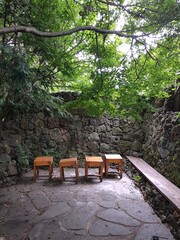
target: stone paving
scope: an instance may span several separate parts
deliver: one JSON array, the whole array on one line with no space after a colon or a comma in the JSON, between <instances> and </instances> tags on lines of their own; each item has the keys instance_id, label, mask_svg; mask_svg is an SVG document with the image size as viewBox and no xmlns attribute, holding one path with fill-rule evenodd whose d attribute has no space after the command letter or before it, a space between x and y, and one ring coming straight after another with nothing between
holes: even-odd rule
<instances>
[{"instance_id":1,"label":"stone paving","mask_svg":"<svg viewBox=\"0 0 180 240\"><path fill-rule=\"evenodd\" d=\"M74 176L74 171L70 169L65 170L65 181L62 185L59 178L59 170L54 168L53 179L49 182L46 170L40 170L40 176L35 183L32 179L33 173L32 171L25 173L21 182L6 188L0 189L0 240L71 240L89 240L93 239L104 240L151 240L154 236L158 236L162 239L174 240L174 239L167 226L163 225L161 221L154 212L152 208L145 202L141 193L124 172L122 180L115 176L111 175L107 178L104 177L101 183L97 177L88 178L87 183L84 178L84 169L79 169L80 179L79 183L75 184L74 179L69 177ZM95 173L96 169L91 169L91 174Z\"/></svg>"}]
</instances>

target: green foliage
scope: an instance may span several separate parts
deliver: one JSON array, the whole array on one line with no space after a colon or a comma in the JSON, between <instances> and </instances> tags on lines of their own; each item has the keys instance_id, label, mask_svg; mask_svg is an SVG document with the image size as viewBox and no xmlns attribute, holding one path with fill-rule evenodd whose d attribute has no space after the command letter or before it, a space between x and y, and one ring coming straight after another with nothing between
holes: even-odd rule
<instances>
[{"instance_id":1,"label":"green foliage","mask_svg":"<svg viewBox=\"0 0 180 240\"><path fill-rule=\"evenodd\" d=\"M30 66L28 56L23 53L19 50L17 51L13 48L9 46L3 47L5 46L1 45L1 52L3 52L3 60L2 57L0 62L1 76L1 80L0 84L1 90L0 96L1 100L0 103L0 107L1 113L4 117L10 113L11 114L18 112L27 112L45 110L50 113L59 114L62 116L66 115L66 110L63 109L61 99L52 96L47 90L49 86L48 82L43 80L39 81L35 78L35 73L34 69ZM46 70L41 69L43 75Z\"/></svg>"},{"instance_id":2,"label":"green foliage","mask_svg":"<svg viewBox=\"0 0 180 240\"><path fill-rule=\"evenodd\" d=\"M139 175L136 175L133 177L136 182L140 182L142 179L143 178Z\"/></svg>"},{"instance_id":3,"label":"green foliage","mask_svg":"<svg viewBox=\"0 0 180 240\"><path fill-rule=\"evenodd\" d=\"M76 27L89 25L108 30L119 29L126 38L131 47L131 53L126 55L123 51L124 39L116 36L101 35L92 31L77 32L72 35L56 38L40 38L28 33L2 34L0 48L0 85L1 89L0 98L0 112L3 117L18 112L45 110L50 114L59 114L65 117L70 109L81 108L91 115L100 115L104 113L116 115L138 117L146 108L151 108L151 99L166 97L164 89L176 80L179 69L179 40L178 36L180 12L179 5L173 0L165 0L151 1L139 0L126 5L121 1L78 1L70 0L66 1L56 0L49 1L43 0L25 0L19 1L9 0L0 2L0 27L8 27L16 25L33 26L39 30L52 32L69 30ZM52 93L66 90L81 93L77 100L72 103L65 103L60 99L54 97Z\"/></svg>"},{"instance_id":4,"label":"green foliage","mask_svg":"<svg viewBox=\"0 0 180 240\"><path fill-rule=\"evenodd\" d=\"M177 1L171 0L160 0L156 1L152 0L148 1L144 0L138 1L134 0L136 1L132 1L134 4L133 8L131 8L131 12L130 17L128 15L127 20L127 21L124 27L127 30L132 33L139 31L139 33L143 34L146 33L149 35L149 33L159 33L161 37L171 32L171 34L177 34L177 28L179 25L178 20L179 22L180 14L180 7Z\"/></svg>"},{"instance_id":5,"label":"green foliage","mask_svg":"<svg viewBox=\"0 0 180 240\"><path fill-rule=\"evenodd\" d=\"M176 115L178 115L179 122L180 124L180 112Z\"/></svg>"}]
</instances>

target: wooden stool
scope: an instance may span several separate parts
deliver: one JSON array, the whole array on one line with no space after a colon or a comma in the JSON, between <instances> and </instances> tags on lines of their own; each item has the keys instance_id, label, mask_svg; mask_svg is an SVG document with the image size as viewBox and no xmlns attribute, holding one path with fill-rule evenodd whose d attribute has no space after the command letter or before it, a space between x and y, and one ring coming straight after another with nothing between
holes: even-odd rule
<instances>
[{"instance_id":1,"label":"wooden stool","mask_svg":"<svg viewBox=\"0 0 180 240\"><path fill-rule=\"evenodd\" d=\"M123 157L122 159L121 155L117 154L105 154L105 174L107 178L108 176L108 164L111 163L117 164L118 166L117 171L118 169L118 173L122 179L122 175L123 161Z\"/></svg>"},{"instance_id":2,"label":"wooden stool","mask_svg":"<svg viewBox=\"0 0 180 240\"><path fill-rule=\"evenodd\" d=\"M75 169L76 183L78 183L78 177L79 179L78 172L78 162L77 158L65 158L67 159L62 159L59 161L60 177L62 183L65 179L64 174L64 168L67 167L74 167Z\"/></svg>"},{"instance_id":3,"label":"wooden stool","mask_svg":"<svg viewBox=\"0 0 180 240\"><path fill-rule=\"evenodd\" d=\"M102 182L103 172L103 161L101 157L97 156L86 156L85 161L86 159L85 164L85 176L87 180L88 174L88 167L98 167L99 169L99 175L96 176L100 177L100 182Z\"/></svg>"},{"instance_id":4,"label":"wooden stool","mask_svg":"<svg viewBox=\"0 0 180 240\"><path fill-rule=\"evenodd\" d=\"M34 166L34 181L38 175L39 177L39 167L42 166L48 166L49 170L49 179L52 179L53 167L53 157L51 156L39 156L41 157L36 157L33 164Z\"/></svg>"}]
</instances>

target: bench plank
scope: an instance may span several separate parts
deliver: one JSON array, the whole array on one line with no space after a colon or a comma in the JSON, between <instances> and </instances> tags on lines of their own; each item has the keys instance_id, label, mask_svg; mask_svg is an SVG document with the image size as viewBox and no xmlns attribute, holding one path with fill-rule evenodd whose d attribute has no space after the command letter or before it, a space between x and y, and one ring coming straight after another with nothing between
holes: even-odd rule
<instances>
[{"instance_id":1,"label":"bench plank","mask_svg":"<svg viewBox=\"0 0 180 240\"><path fill-rule=\"evenodd\" d=\"M136 168L154 185L157 189L158 190L180 211L180 189L167 179L163 176L146 162L143 159L134 157L132 156L126 156L127 158L134 166Z\"/></svg>"}]
</instances>

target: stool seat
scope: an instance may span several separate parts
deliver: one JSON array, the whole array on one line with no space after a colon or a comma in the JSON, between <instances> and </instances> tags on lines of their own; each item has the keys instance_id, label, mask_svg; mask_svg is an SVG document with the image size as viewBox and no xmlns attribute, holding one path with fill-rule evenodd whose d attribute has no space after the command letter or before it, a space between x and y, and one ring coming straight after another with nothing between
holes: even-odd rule
<instances>
[{"instance_id":1,"label":"stool seat","mask_svg":"<svg viewBox=\"0 0 180 240\"><path fill-rule=\"evenodd\" d=\"M59 161L60 177L61 182L63 182L65 179L64 172L64 168L67 167L73 167L75 168L75 172L76 182L77 184L79 179L78 168L78 162L77 158L65 158L67 159L62 159Z\"/></svg>"},{"instance_id":2,"label":"stool seat","mask_svg":"<svg viewBox=\"0 0 180 240\"><path fill-rule=\"evenodd\" d=\"M33 163L34 169L34 181L38 175L39 177L39 167L42 166L48 166L49 172L49 179L52 179L53 167L53 157L51 156L40 156L36 157Z\"/></svg>"},{"instance_id":3,"label":"stool seat","mask_svg":"<svg viewBox=\"0 0 180 240\"><path fill-rule=\"evenodd\" d=\"M100 182L102 182L103 172L103 161L101 157L99 156L86 156L85 161L85 176L87 180L88 174L88 168L91 167L95 167L99 168L99 174L95 176L98 176L100 178Z\"/></svg>"},{"instance_id":4,"label":"stool seat","mask_svg":"<svg viewBox=\"0 0 180 240\"><path fill-rule=\"evenodd\" d=\"M123 163L123 159L120 154L105 154L105 174L107 178L108 176L108 167L109 163L112 163L117 164L117 172L113 172L115 173L118 173L122 179L122 173Z\"/></svg>"}]
</instances>

